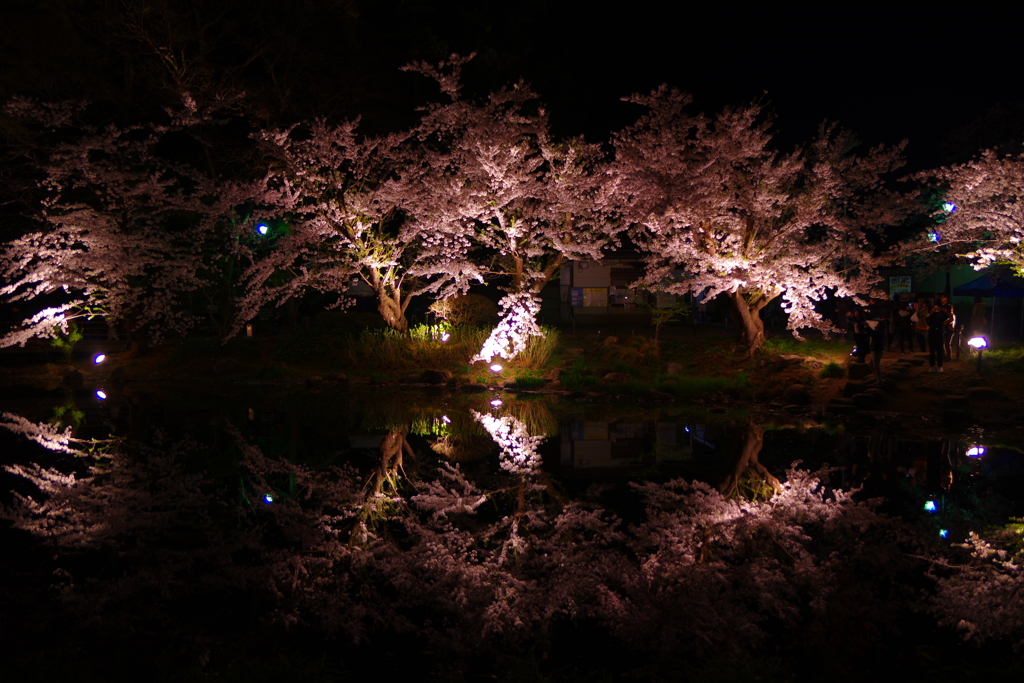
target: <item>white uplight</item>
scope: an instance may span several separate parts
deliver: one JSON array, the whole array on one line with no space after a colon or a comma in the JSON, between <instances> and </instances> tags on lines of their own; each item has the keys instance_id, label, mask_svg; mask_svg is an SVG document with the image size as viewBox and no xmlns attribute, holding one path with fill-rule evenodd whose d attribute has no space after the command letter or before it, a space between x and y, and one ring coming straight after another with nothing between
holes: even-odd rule
<instances>
[{"instance_id":1,"label":"white uplight","mask_svg":"<svg viewBox=\"0 0 1024 683\"><path fill-rule=\"evenodd\" d=\"M95 355L93 359L93 364L97 365L105 361L106 357L106 355L101 353L96 355Z\"/></svg>"},{"instance_id":2,"label":"white uplight","mask_svg":"<svg viewBox=\"0 0 1024 683\"><path fill-rule=\"evenodd\" d=\"M502 365L496 363L491 365L490 364L489 368L492 372L497 373L501 372L503 370L503 366Z\"/></svg>"},{"instance_id":3,"label":"white uplight","mask_svg":"<svg viewBox=\"0 0 1024 683\"><path fill-rule=\"evenodd\" d=\"M450 424L451 420L447 415L443 415L441 419L442 419L442 422L446 424Z\"/></svg>"},{"instance_id":4,"label":"white uplight","mask_svg":"<svg viewBox=\"0 0 1024 683\"><path fill-rule=\"evenodd\" d=\"M986 452L986 448L982 446L973 446L967 449L966 454L969 457L979 457L983 456Z\"/></svg>"},{"instance_id":5,"label":"white uplight","mask_svg":"<svg viewBox=\"0 0 1024 683\"><path fill-rule=\"evenodd\" d=\"M499 398L496 398L490 401L490 405L493 407L499 407L504 404L503 403Z\"/></svg>"},{"instance_id":6,"label":"white uplight","mask_svg":"<svg viewBox=\"0 0 1024 683\"><path fill-rule=\"evenodd\" d=\"M101 400L105 400L107 398L107 394L101 389L95 392L96 397Z\"/></svg>"},{"instance_id":7,"label":"white uplight","mask_svg":"<svg viewBox=\"0 0 1024 683\"><path fill-rule=\"evenodd\" d=\"M263 224L259 224L256 228L260 235L264 235L268 234L269 229L267 225Z\"/></svg>"},{"instance_id":8,"label":"white uplight","mask_svg":"<svg viewBox=\"0 0 1024 683\"><path fill-rule=\"evenodd\" d=\"M451 337L450 333L446 332L445 332L441 334L440 339L441 342L447 342L450 338Z\"/></svg>"},{"instance_id":9,"label":"white uplight","mask_svg":"<svg viewBox=\"0 0 1024 683\"><path fill-rule=\"evenodd\" d=\"M987 348L988 345L986 337L977 336L972 338L967 342L970 347L977 349L982 349Z\"/></svg>"}]
</instances>

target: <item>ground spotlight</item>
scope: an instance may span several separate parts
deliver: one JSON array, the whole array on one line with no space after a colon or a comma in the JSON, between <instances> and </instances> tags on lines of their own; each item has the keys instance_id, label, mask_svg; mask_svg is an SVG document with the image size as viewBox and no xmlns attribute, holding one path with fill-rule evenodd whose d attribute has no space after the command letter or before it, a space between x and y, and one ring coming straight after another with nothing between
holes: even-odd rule
<instances>
[{"instance_id":1,"label":"ground spotlight","mask_svg":"<svg viewBox=\"0 0 1024 683\"><path fill-rule=\"evenodd\" d=\"M490 370L495 373L499 373L503 370L503 366L499 364L496 363L489 366Z\"/></svg>"},{"instance_id":2,"label":"ground spotlight","mask_svg":"<svg viewBox=\"0 0 1024 683\"><path fill-rule=\"evenodd\" d=\"M451 337L450 333L446 332L445 332L440 335L440 341L443 342L447 342L450 338Z\"/></svg>"},{"instance_id":3,"label":"ground spotlight","mask_svg":"<svg viewBox=\"0 0 1024 683\"><path fill-rule=\"evenodd\" d=\"M977 351L977 370L980 375L982 369L982 358L984 349L988 347L987 339L983 336L978 335L968 340L968 345Z\"/></svg>"},{"instance_id":4,"label":"ground spotlight","mask_svg":"<svg viewBox=\"0 0 1024 683\"><path fill-rule=\"evenodd\" d=\"M106 400L107 396L106 392L101 389L97 390L96 389L95 396L100 400Z\"/></svg>"},{"instance_id":5,"label":"ground spotlight","mask_svg":"<svg viewBox=\"0 0 1024 683\"><path fill-rule=\"evenodd\" d=\"M102 353L98 353L93 358L93 364L98 365L106 360L106 355Z\"/></svg>"},{"instance_id":6,"label":"ground spotlight","mask_svg":"<svg viewBox=\"0 0 1024 683\"><path fill-rule=\"evenodd\" d=\"M499 407L504 404L503 403L499 398L495 398L489 402L492 407Z\"/></svg>"},{"instance_id":7,"label":"ground spotlight","mask_svg":"<svg viewBox=\"0 0 1024 683\"><path fill-rule=\"evenodd\" d=\"M986 448L981 446L973 446L967 449L966 454L969 457L979 457L983 456L986 452Z\"/></svg>"},{"instance_id":8,"label":"ground spotlight","mask_svg":"<svg viewBox=\"0 0 1024 683\"><path fill-rule=\"evenodd\" d=\"M441 419L442 419L442 422L446 424L450 424L451 420L447 415L443 415Z\"/></svg>"}]
</instances>

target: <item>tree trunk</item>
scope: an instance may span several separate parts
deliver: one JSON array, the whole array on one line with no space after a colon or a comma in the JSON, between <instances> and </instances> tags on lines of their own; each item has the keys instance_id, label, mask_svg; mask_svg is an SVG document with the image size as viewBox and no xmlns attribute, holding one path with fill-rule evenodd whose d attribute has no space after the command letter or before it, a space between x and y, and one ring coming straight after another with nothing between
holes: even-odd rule
<instances>
[{"instance_id":1,"label":"tree trunk","mask_svg":"<svg viewBox=\"0 0 1024 683\"><path fill-rule=\"evenodd\" d=\"M751 421L747 425L743 447L733 469L719 485L718 490L726 498L736 495L741 477L748 468L752 470L770 484L776 492L781 491L781 484L759 461L759 455L763 445L764 429Z\"/></svg>"},{"instance_id":2,"label":"tree trunk","mask_svg":"<svg viewBox=\"0 0 1024 683\"><path fill-rule=\"evenodd\" d=\"M377 292L378 296L378 310L385 322L390 328L403 333L408 330L408 323L405 316L403 307L398 299L399 294L393 294L382 289Z\"/></svg>"},{"instance_id":3,"label":"tree trunk","mask_svg":"<svg viewBox=\"0 0 1024 683\"><path fill-rule=\"evenodd\" d=\"M752 357L765 343L764 323L760 316L760 312L771 299L760 294L751 304L742 292L733 292L728 295L733 304L734 319L736 323L738 341L746 347L748 357Z\"/></svg>"}]
</instances>

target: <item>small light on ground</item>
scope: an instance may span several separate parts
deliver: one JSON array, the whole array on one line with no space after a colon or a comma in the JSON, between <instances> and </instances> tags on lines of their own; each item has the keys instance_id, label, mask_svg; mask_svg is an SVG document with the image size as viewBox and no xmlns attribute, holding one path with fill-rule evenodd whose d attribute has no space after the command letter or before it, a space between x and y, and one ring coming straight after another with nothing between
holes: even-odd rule
<instances>
[{"instance_id":1,"label":"small light on ground","mask_svg":"<svg viewBox=\"0 0 1024 683\"><path fill-rule=\"evenodd\" d=\"M924 510L930 512L936 512L938 509L937 503L933 500L928 500L924 505Z\"/></svg>"},{"instance_id":2,"label":"small light on ground","mask_svg":"<svg viewBox=\"0 0 1024 683\"><path fill-rule=\"evenodd\" d=\"M446 332L445 332L441 334L440 339L441 342L447 342L450 338L451 337L450 333Z\"/></svg>"},{"instance_id":3,"label":"small light on ground","mask_svg":"<svg viewBox=\"0 0 1024 683\"><path fill-rule=\"evenodd\" d=\"M504 404L503 403L500 399L496 398L489 402L492 407L499 407Z\"/></svg>"},{"instance_id":4,"label":"small light on ground","mask_svg":"<svg viewBox=\"0 0 1024 683\"><path fill-rule=\"evenodd\" d=\"M98 399L103 400L107 399L107 394L102 390L98 390L94 393Z\"/></svg>"},{"instance_id":5,"label":"small light on ground","mask_svg":"<svg viewBox=\"0 0 1024 683\"><path fill-rule=\"evenodd\" d=\"M105 361L106 357L106 355L101 353L96 355L95 355L93 359L93 364L97 365Z\"/></svg>"},{"instance_id":6,"label":"small light on ground","mask_svg":"<svg viewBox=\"0 0 1024 683\"><path fill-rule=\"evenodd\" d=\"M974 446L967 449L966 454L969 457L980 457L984 455L986 451L985 447L978 446Z\"/></svg>"},{"instance_id":7,"label":"small light on ground","mask_svg":"<svg viewBox=\"0 0 1024 683\"><path fill-rule=\"evenodd\" d=\"M499 364L495 363L488 367L492 372L497 373L501 372L503 370L503 366Z\"/></svg>"},{"instance_id":8,"label":"small light on ground","mask_svg":"<svg viewBox=\"0 0 1024 683\"><path fill-rule=\"evenodd\" d=\"M980 336L976 337L973 337L968 341L968 345L976 349L983 349L988 347L987 338Z\"/></svg>"}]
</instances>

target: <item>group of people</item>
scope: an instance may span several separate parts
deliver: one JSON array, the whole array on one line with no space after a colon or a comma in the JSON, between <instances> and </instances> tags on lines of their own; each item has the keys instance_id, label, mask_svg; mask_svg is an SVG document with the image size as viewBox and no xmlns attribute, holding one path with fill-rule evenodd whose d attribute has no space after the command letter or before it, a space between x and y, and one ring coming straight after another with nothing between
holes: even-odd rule
<instances>
[{"instance_id":1,"label":"group of people","mask_svg":"<svg viewBox=\"0 0 1024 683\"><path fill-rule=\"evenodd\" d=\"M870 352L872 372L877 383L881 381L881 360L884 352L892 350L894 339L898 345L900 353L914 352L915 340L921 351L929 353L929 372L943 372L943 362L952 360L955 348L959 346L956 314L948 296L942 294L933 300L921 297L914 301L901 301L899 295L894 296L891 307L874 300L870 307L853 309L848 315L848 325L853 335L856 347L853 354L857 362L865 363ZM987 322L983 300L976 298L969 329L976 331L983 330Z\"/></svg>"}]
</instances>

